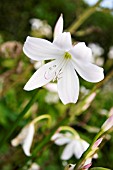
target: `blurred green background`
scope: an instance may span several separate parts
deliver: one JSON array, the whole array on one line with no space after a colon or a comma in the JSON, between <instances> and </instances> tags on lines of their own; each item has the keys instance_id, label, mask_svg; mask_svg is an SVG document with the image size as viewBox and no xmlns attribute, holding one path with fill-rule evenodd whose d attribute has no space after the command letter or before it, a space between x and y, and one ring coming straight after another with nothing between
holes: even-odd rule
<instances>
[{"instance_id":1,"label":"blurred green background","mask_svg":"<svg viewBox=\"0 0 113 170\"><path fill-rule=\"evenodd\" d=\"M33 94L33 91L29 92L24 91L23 88L25 84L35 70L33 61L32 63L22 52L22 47L25 40L28 35L32 36L45 38L52 41L52 34L42 34L40 30L32 29L30 21L31 19L36 18L44 21L45 24L49 24L53 32L55 23L62 12L64 19L64 31L74 22L78 20L80 15L85 11L89 9L89 5L82 0L16 0L5 0L4 2L0 1L0 75L0 92L1 96L0 100L0 138L1 144L4 136L8 134L17 117L26 104L30 99ZM3 170L19 170L17 169L26 170L30 166L32 162L37 162L43 169L52 170L64 169L65 161L61 161L60 156L64 146L59 147L49 142L36 154L35 159L34 157L25 164L26 158L20 146L14 149L10 144L10 140L17 135L23 126L32 119L41 114L51 114L53 121L52 129L58 122L69 117L68 110L71 107L68 105L64 106L59 100L57 103L49 101L49 102L45 99L49 92L45 89L35 90L36 94L38 91L38 97L36 101L24 118L19 124L17 130L9 140L1 147L0 158L0 169ZM72 34L73 42L78 41L86 42L87 45L94 43L99 45L103 49L103 53L99 56L97 54L96 58L100 57L103 61L102 67L105 69L105 75L109 74L113 67L113 53L109 51L113 45L113 13L112 9L99 7L97 11L93 14ZM78 131L80 135L90 143L96 133L95 129L98 129L107 118L109 110L113 107L113 81L112 76L100 89L96 97L89 108L78 116L70 123L67 124L70 125ZM101 166L113 169L113 137L112 139L113 131L106 138L104 145L99 152L99 158L93 161L93 166ZM43 138L49 134L50 130L45 123L40 123L33 143L32 151L37 145L41 143ZM90 91L95 85L84 81L85 80L80 79L81 87L83 87ZM87 94L81 90L79 100L82 101L82 98ZM76 106L71 106L74 113L76 116ZM74 163L76 159L74 157L67 162ZM95 130L90 131L91 128Z\"/></svg>"}]
</instances>

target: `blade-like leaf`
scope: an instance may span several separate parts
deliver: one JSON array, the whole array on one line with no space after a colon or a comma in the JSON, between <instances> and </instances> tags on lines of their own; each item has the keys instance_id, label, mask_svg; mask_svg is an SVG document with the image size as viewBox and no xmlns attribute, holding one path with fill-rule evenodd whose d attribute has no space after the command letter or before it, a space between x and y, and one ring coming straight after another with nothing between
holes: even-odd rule
<instances>
[{"instance_id":1,"label":"blade-like leaf","mask_svg":"<svg viewBox=\"0 0 113 170\"><path fill-rule=\"evenodd\" d=\"M111 170L111 169L100 167L95 167L93 168L89 169L91 170Z\"/></svg>"}]
</instances>

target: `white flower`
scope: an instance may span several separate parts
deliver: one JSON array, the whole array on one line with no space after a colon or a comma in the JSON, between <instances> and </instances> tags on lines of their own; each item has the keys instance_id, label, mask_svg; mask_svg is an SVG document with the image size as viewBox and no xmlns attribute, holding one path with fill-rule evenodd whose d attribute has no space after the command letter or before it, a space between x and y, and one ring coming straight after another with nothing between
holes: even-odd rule
<instances>
[{"instance_id":1,"label":"white flower","mask_svg":"<svg viewBox=\"0 0 113 170\"><path fill-rule=\"evenodd\" d=\"M40 170L40 166L36 163L34 163L36 162L32 163L31 167L27 170Z\"/></svg>"},{"instance_id":2,"label":"white flower","mask_svg":"<svg viewBox=\"0 0 113 170\"><path fill-rule=\"evenodd\" d=\"M38 61L40 62L36 62L34 63L34 67L36 70L39 69L43 64L44 66L44 62L42 61Z\"/></svg>"},{"instance_id":3,"label":"white flower","mask_svg":"<svg viewBox=\"0 0 113 170\"><path fill-rule=\"evenodd\" d=\"M45 101L48 103L57 103L59 101L59 97L57 91L57 84L55 83L48 83L47 85L43 86L43 87L49 91L45 97Z\"/></svg>"},{"instance_id":4,"label":"white flower","mask_svg":"<svg viewBox=\"0 0 113 170\"><path fill-rule=\"evenodd\" d=\"M36 18L32 18L31 20L30 18L31 28L33 31L37 31L41 34L39 35L44 35L48 37L51 36L52 32L52 28L51 27L47 22L48 21L38 19Z\"/></svg>"},{"instance_id":5,"label":"white flower","mask_svg":"<svg viewBox=\"0 0 113 170\"><path fill-rule=\"evenodd\" d=\"M49 83L43 87L51 92L55 92L56 94L57 90L57 86L56 83Z\"/></svg>"},{"instance_id":6,"label":"white flower","mask_svg":"<svg viewBox=\"0 0 113 170\"><path fill-rule=\"evenodd\" d=\"M54 39L53 43L50 42L46 40L38 38L28 37L27 38L23 48L24 53L30 58L37 61L48 60L52 59L53 61L50 62L44 65L37 70L30 79L25 86L24 89L28 91L31 90L38 88L45 85L51 81L52 80L57 80L57 83L58 93L61 100L64 104L70 103L74 103L78 100L79 90L79 80L77 74L78 73L81 77L87 81L92 82L98 82L102 80L104 78L103 69L95 65L90 62L92 55L91 49L86 46L84 42L79 43L74 46L72 45L71 36L69 32L63 32L62 34L63 24L63 19L61 15L55 27L54 38Z\"/></svg>"},{"instance_id":7,"label":"white flower","mask_svg":"<svg viewBox=\"0 0 113 170\"><path fill-rule=\"evenodd\" d=\"M109 54L108 52L108 57L109 59L113 59L113 46L111 48L110 46Z\"/></svg>"},{"instance_id":8,"label":"white flower","mask_svg":"<svg viewBox=\"0 0 113 170\"><path fill-rule=\"evenodd\" d=\"M104 62L104 59L101 57L100 57L104 52L104 50L99 44L91 43L87 46L90 48L91 48L92 52L92 56L93 54L92 58L92 62L100 66L102 66Z\"/></svg>"},{"instance_id":9,"label":"white flower","mask_svg":"<svg viewBox=\"0 0 113 170\"><path fill-rule=\"evenodd\" d=\"M58 103L59 99L59 97L57 93L47 93L47 96L46 94L45 99L46 103L52 104L53 103Z\"/></svg>"},{"instance_id":10,"label":"white flower","mask_svg":"<svg viewBox=\"0 0 113 170\"><path fill-rule=\"evenodd\" d=\"M87 46L92 49L92 52L94 57L101 56L104 52L103 48L98 44L92 43L91 43Z\"/></svg>"},{"instance_id":11,"label":"white flower","mask_svg":"<svg viewBox=\"0 0 113 170\"><path fill-rule=\"evenodd\" d=\"M12 146L19 146L17 145L21 144L25 154L28 156L32 155L30 153L30 149L32 144L35 128L34 130L34 125L35 124L31 123L27 125L21 130L21 131L16 138L14 138L11 142Z\"/></svg>"},{"instance_id":12,"label":"white flower","mask_svg":"<svg viewBox=\"0 0 113 170\"><path fill-rule=\"evenodd\" d=\"M77 137L71 134L72 133L67 133L63 134L61 133L57 133L54 135L53 136L51 140L53 140L55 144L59 145L60 146L66 144L67 144L64 149L62 154L61 157L62 160L69 160L73 155L78 159L80 158L84 151L86 151L86 150L89 146L89 145L86 141L82 139L77 135Z\"/></svg>"}]
</instances>

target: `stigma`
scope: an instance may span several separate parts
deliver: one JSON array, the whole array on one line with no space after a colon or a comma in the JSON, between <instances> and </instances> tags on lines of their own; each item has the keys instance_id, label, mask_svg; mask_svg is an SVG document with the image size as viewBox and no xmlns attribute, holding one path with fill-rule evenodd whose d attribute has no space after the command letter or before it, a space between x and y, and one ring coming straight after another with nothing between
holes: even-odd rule
<instances>
[{"instance_id":1,"label":"stigma","mask_svg":"<svg viewBox=\"0 0 113 170\"><path fill-rule=\"evenodd\" d=\"M64 58L67 59L71 59L72 57L70 53L66 52L65 51Z\"/></svg>"}]
</instances>

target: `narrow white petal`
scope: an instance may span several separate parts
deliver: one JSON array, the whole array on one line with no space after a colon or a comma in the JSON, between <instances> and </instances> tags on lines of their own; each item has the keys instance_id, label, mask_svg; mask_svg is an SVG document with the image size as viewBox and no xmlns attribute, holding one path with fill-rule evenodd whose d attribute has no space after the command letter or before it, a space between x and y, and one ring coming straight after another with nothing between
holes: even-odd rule
<instances>
[{"instance_id":1,"label":"narrow white petal","mask_svg":"<svg viewBox=\"0 0 113 170\"><path fill-rule=\"evenodd\" d=\"M85 61L92 61L92 57L93 59L92 54L92 53L91 49L86 46L84 42L81 42L77 44L68 52L72 54L72 55L75 59L79 59Z\"/></svg>"},{"instance_id":2,"label":"narrow white petal","mask_svg":"<svg viewBox=\"0 0 113 170\"><path fill-rule=\"evenodd\" d=\"M27 125L23 128L22 129L18 135L11 141L12 146L18 146L19 144L23 144L23 142L27 135L29 130L29 125Z\"/></svg>"},{"instance_id":3,"label":"narrow white petal","mask_svg":"<svg viewBox=\"0 0 113 170\"><path fill-rule=\"evenodd\" d=\"M54 38L55 38L63 32L63 18L62 13L58 20L55 26L54 33Z\"/></svg>"},{"instance_id":4,"label":"narrow white petal","mask_svg":"<svg viewBox=\"0 0 113 170\"><path fill-rule=\"evenodd\" d=\"M58 49L66 50L67 51L71 49L72 47L72 45L71 36L69 32L65 32L61 34L56 38L55 39L53 42L53 44L57 46L58 47L60 48Z\"/></svg>"},{"instance_id":5,"label":"narrow white petal","mask_svg":"<svg viewBox=\"0 0 113 170\"><path fill-rule=\"evenodd\" d=\"M39 68L33 75L29 80L24 87L25 90L29 91L40 87L43 86L49 82L54 78L55 74L55 69L54 65L55 67L57 63L55 59L54 61L48 63Z\"/></svg>"},{"instance_id":6,"label":"narrow white petal","mask_svg":"<svg viewBox=\"0 0 113 170\"><path fill-rule=\"evenodd\" d=\"M62 56L64 53L63 51L59 49L55 46L54 45L54 44L46 40L38 38L28 37L27 38L25 44L24 42L23 50L26 55L30 58L37 61L44 60L55 59Z\"/></svg>"},{"instance_id":7,"label":"narrow white petal","mask_svg":"<svg viewBox=\"0 0 113 170\"><path fill-rule=\"evenodd\" d=\"M73 141L69 143L69 145L68 143L64 149L63 154L62 152L61 159L64 160L69 160L73 155L74 144Z\"/></svg>"},{"instance_id":8,"label":"narrow white petal","mask_svg":"<svg viewBox=\"0 0 113 170\"><path fill-rule=\"evenodd\" d=\"M32 155L30 154L30 150L32 143L35 129L34 128L34 124L30 124L28 127L28 130L27 135L23 142L22 147L24 151L24 153L28 156Z\"/></svg>"},{"instance_id":9,"label":"narrow white petal","mask_svg":"<svg viewBox=\"0 0 113 170\"><path fill-rule=\"evenodd\" d=\"M63 70L63 74L62 72L61 77L58 81L58 90L59 96L61 100L63 103L64 104L72 103L76 103L77 99L78 99L79 91L79 81L76 73L73 67L70 63L68 63Z\"/></svg>"},{"instance_id":10,"label":"narrow white petal","mask_svg":"<svg viewBox=\"0 0 113 170\"><path fill-rule=\"evenodd\" d=\"M84 140L81 139L81 143L83 151L84 153L86 151L89 146L89 143Z\"/></svg>"},{"instance_id":11,"label":"narrow white petal","mask_svg":"<svg viewBox=\"0 0 113 170\"><path fill-rule=\"evenodd\" d=\"M74 140L74 154L77 159L79 159L81 156L83 152L82 146L79 140Z\"/></svg>"},{"instance_id":12,"label":"narrow white petal","mask_svg":"<svg viewBox=\"0 0 113 170\"><path fill-rule=\"evenodd\" d=\"M55 144L60 146L66 144L70 142L72 140L70 138L64 137L63 136L55 140Z\"/></svg>"},{"instance_id":13,"label":"narrow white petal","mask_svg":"<svg viewBox=\"0 0 113 170\"><path fill-rule=\"evenodd\" d=\"M20 142L17 137L11 140L11 145L15 147L19 145L20 143Z\"/></svg>"},{"instance_id":14,"label":"narrow white petal","mask_svg":"<svg viewBox=\"0 0 113 170\"><path fill-rule=\"evenodd\" d=\"M61 133L55 133L51 138L52 141L54 141L59 138L63 136L63 134Z\"/></svg>"},{"instance_id":15,"label":"narrow white petal","mask_svg":"<svg viewBox=\"0 0 113 170\"><path fill-rule=\"evenodd\" d=\"M86 149L88 148L89 144L88 143L84 141L83 143L82 140L74 140L74 154L77 159L79 159ZM84 144L84 142L85 142L85 143Z\"/></svg>"},{"instance_id":16,"label":"narrow white petal","mask_svg":"<svg viewBox=\"0 0 113 170\"><path fill-rule=\"evenodd\" d=\"M104 75L103 70L104 72L103 68L100 67L93 64L89 62L85 62L81 60L77 60L77 58L73 63L76 70L80 76L84 79L89 82L93 82L95 83L100 81L104 79Z\"/></svg>"}]
</instances>

